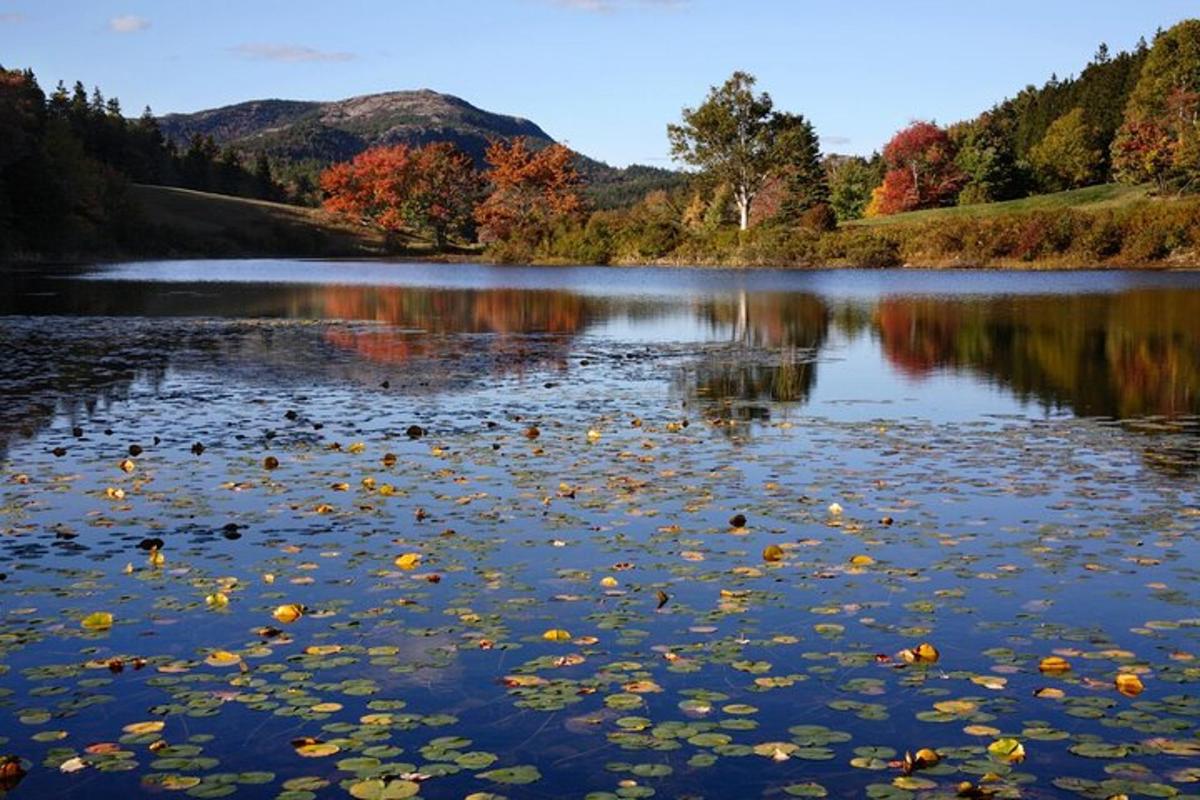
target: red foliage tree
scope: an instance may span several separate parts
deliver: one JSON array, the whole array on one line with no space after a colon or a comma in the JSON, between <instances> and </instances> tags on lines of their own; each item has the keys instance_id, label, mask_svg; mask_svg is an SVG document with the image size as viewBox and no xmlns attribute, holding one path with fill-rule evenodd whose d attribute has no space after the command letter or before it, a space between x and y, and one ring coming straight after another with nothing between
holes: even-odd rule
<instances>
[{"instance_id":1,"label":"red foliage tree","mask_svg":"<svg viewBox=\"0 0 1200 800\"><path fill-rule=\"evenodd\" d=\"M350 162L335 165L321 174L321 187L325 194L324 207L333 212L369 221L393 235L409 228L433 235L439 250L446 245L451 234L467 235L475 206L480 197L482 182L469 157L449 143L434 143L415 149L402 145L374 148L358 155Z\"/></svg>"},{"instance_id":2,"label":"red foliage tree","mask_svg":"<svg viewBox=\"0 0 1200 800\"><path fill-rule=\"evenodd\" d=\"M575 154L564 146L557 144L533 152L522 137L508 143L496 141L487 149L486 158L490 168L487 176L491 189L490 194L476 210L475 218L481 227L481 240L517 242L534 248L550 236L557 224L578 218L585 208L581 194L582 182L574 166Z\"/></svg>"},{"instance_id":3,"label":"red foliage tree","mask_svg":"<svg viewBox=\"0 0 1200 800\"><path fill-rule=\"evenodd\" d=\"M873 209L877 213L886 215L925 208L937 207L951 204L967 179L955 161L955 149L953 143L945 130L930 122L918 121L897 133L884 149L883 157L888 169L883 184L877 191Z\"/></svg>"}]
</instances>

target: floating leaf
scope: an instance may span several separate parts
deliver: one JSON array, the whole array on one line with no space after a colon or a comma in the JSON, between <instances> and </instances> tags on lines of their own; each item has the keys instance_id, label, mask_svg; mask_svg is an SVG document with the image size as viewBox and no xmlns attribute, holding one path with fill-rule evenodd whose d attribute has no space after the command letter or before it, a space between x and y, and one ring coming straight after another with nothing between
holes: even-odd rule
<instances>
[{"instance_id":1,"label":"floating leaf","mask_svg":"<svg viewBox=\"0 0 1200 800\"><path fill-rule=\"evenodd\" d=\"M541 774L536 767L526 765L477 773L478 778L502 784L519 785L531 784L541 779Z\"/></svg>"},{"instance_id":2,"label":"floating leaf","mask_svg":"<svg viewBox=\"0 0 1200 800\"><path fill-rule=\"evenodd\" d=\"M320 742L313 742L299 745L295 748L295 752L299 755L306 758L319 758L331 756L341 751L340 747L332 743Z\"/></svg>"},{"instance_id":3,"label":"floating leaf","mask_svg":"<svg viewBox=\"0 0 1200 800\"><path fill-rule=\"evenodd\" d=\"M369 779L351 785L349 791L351 796L360 800L402 800L416 796L420 790L420 784L414 781L402 780L395 780Z\"/></svg>"},{"instance_id":4,"label":"floating leaf","mask_svg":"<svg viewBox=\"0 0 1200 800\"><path fill-rule=\"evenodd\" d=\"M1072 669L1071 664L1064 658L1057 656L1050 656L1042 659L1039 663L1039 670L1044 673L1057 674L1068 672Z\"/></svg>"},{"instance_id":5,"label":"floating leaf","mask_svg":"<svg viewBox=\"0 0 1200 800\"><path fill-rule=\"evenodd\" d=\"M395 566L402 570L409 571L415 570L421 563L422 556L418 553L410 552L398 556L394 561Z\"/></svg>"},{"instance_id":6,"label":"floating leaf","mask_svg":"<svg viewBox=\"0 0 1200 800\"><path fill-rule=\"evenodd\" d=\"M1141 694L1144 690L1144 686L1141 680L1137 675L1130 673L1122 673L1117 675L1115 682L1115 686L1120 693L1128 697L1135 697Z\"/></svg>"},{"instance_id":7,"label":"floating leaf","mask_svg":"<svg viewBox=\"0 0 1200 800\"><path fill-rule=\"evenodd\" d=\"M242 660L240 656L229 651L221 650L215 650L208 654L205 659L205 663L211 666L218 667L228 667L240 664Z\"/></svg>"},{"instance_id":8,"label":"floating leaf","mask_svg":"<svg viewBox=\"0 0 1200 800\"><path fill-rule=\"evenodd\" d=\"M303 606L296 604L287 604L276 607L272 614L275 619L281 623L288 624L295 622L303 616L304 612Z\"/></svg>"},{"instance_id":9,"label":"floating leaf","mask_svg":"<svg viewBox=\"0 0 1200 800\"><path fill-rule=\"evenodd\" d=\"M95 631L108 630L114 625L114 618L112 614L107 612L95 612L81 619L81 625L85 630Z\"/></svg>"},{"instance_id":10,"label":"floating leaf","mask_svg":"<svg viewBox=\"0 0 1200 800\"><path fill-rule=\"evenodd\" d=\"M1003 738L995 741L988 746L988 753L997 760L1006 763L1019 763L1025 759L1025 749L1020 741L1010 738Z\"/></svg>"}]
</instances>

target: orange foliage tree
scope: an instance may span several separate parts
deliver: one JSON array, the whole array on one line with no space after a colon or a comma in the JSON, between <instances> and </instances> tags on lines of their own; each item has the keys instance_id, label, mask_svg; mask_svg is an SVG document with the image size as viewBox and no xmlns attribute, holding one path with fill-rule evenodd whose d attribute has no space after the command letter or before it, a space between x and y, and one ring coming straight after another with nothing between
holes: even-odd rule
<instances>
[{"instance_id":1,"label":"orange foliage tree","mask_svg":"<svg viewBox=\"0 0 1200 800\"><path fill-rule=\"evenodd\" d=\"M368 221L381 227L391 235L410 228L431 235L439 249L444 249L452 235L466 237L472 234L473 212L481 195L482 181L470 157L449 143L434 143L415 149L402 145L374 148L358 155L352 161L335 165L321 174L321 187L325 194L324 206L330 211Z\"/></svg>"},{"instance_id":2,"label":"orange foliage tree","mask_svg":"<svg viewBox=\"0 0 1200 800\"><path fill-rule=\"evenodd\" d=\"M509 142L496 141L489 146L486 156L490 194L475 211L475 218L480 226L480 239L485 242L504 242L533 250L546 241L560 224L580 219L585 207L581 193L582 181L574 165L575 154L563 145L555 144L533 152L522 137Z\"/></svg>"}]
</instances>

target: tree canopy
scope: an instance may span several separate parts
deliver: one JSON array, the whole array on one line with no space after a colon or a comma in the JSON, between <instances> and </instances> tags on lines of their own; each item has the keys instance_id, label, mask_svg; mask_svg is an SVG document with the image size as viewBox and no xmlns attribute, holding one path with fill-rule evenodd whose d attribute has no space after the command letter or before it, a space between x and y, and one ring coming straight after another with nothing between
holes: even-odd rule
<instances>
[{"instance_id":1,"label":"tree canopy","mask_svg":"<svg viewBox=\"0 0 1200 800\"><path fill-rule=\"evenodd\" d=\"M721 87L712 87L704 103L697 107L683 109L681 123L667 126L673 157L681 162L699 168L706 177L730 187L739 215L741 230L748 230L753 203L771 178L787 181L794 207L802 207L823 198L824 175L820 165L818 140L811 124L802 115L777 112L769 93L754 94L756 79L748 73L737 71Z\"/></svg>"}]
</instances>

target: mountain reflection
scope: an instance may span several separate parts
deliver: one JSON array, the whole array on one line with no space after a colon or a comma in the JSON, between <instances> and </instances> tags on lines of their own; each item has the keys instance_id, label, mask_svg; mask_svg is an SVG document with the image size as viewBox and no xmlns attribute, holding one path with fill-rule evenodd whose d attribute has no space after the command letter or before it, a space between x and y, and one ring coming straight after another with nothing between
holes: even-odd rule
<instances>
[{"instance_id":1,"label":"mountain reflection","mask_svg":"<svg viewBox=\"0 0 1200 800\"><path fill-rule=\"evenodd\" d=\"M773 404L808 403L820 385L820 355L834 345L866 337L877 346L860 368L897 370L918 388L932 375L949 373L988 383L1024 402L1089 416L1181 419L1200 415L1200 291L1186 288L1149 288L1102 294L891 296L835 300L816 293L775 291L643 296L553 289L475 288L465 289L320 285L115 282L0 274L0 342L8 356L0 362L0 459L12 437L33 435L57 418L73 418L121 398L135 379L158 381L172 369L226 371L245 380L276 381L290 376L317 384L340 381L375 387L383 369L399 391L463 392L508 373L544 370L569 378L582 337L615 328L613 348L633 340L655 346L691 345L674 378L674 390L715 418L767 418ZM177 334L196 318L218 321L293 320L314 322L287 336L250 326L238 330L244 341L226 345L212 332L198 338ZM172 333L154 327L163 319L172 319ZM132 317L140 322L125 329L115 322ZM1172 461L1195 459L1191 450Z\"/></svg>"}]
</instances>

